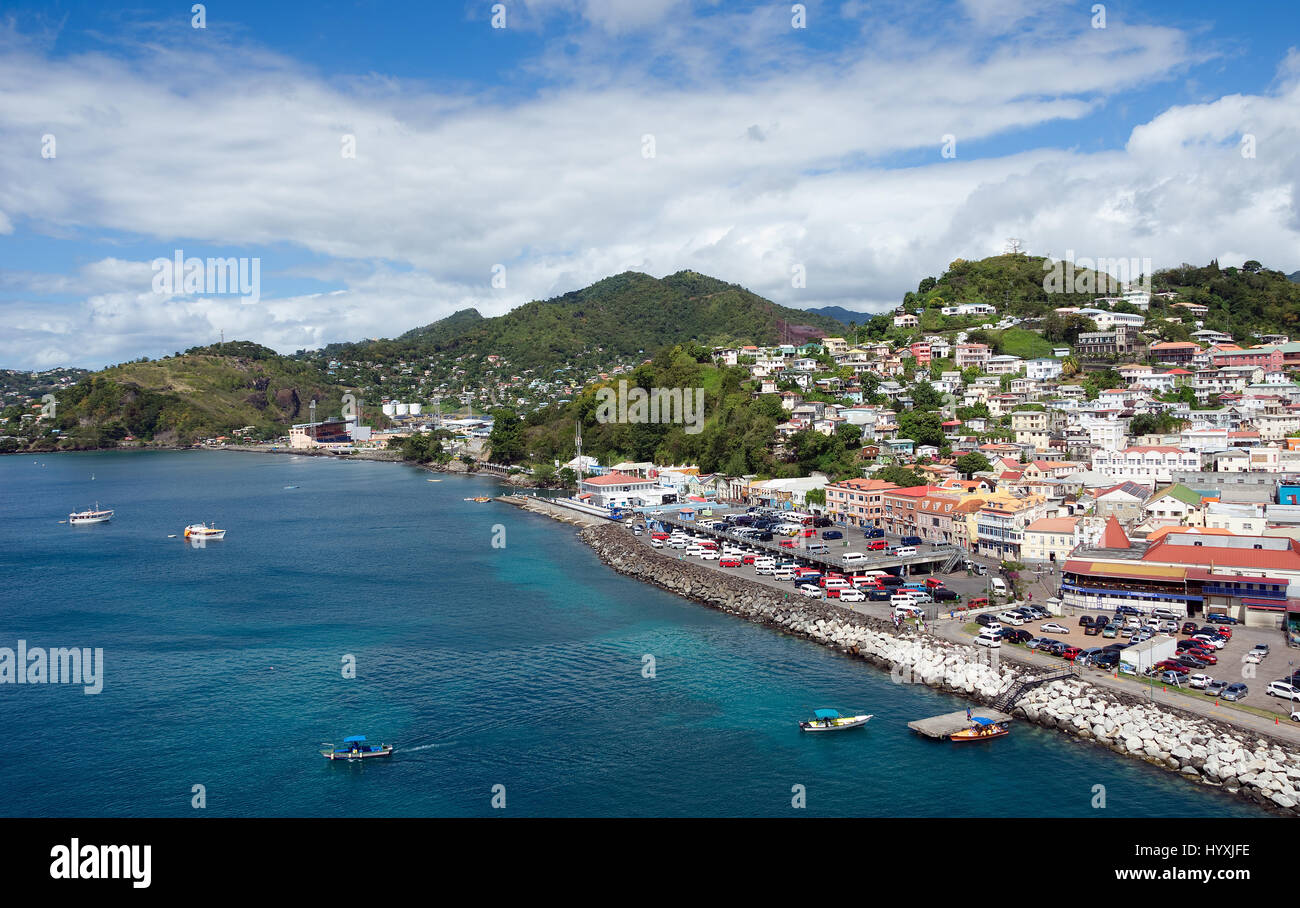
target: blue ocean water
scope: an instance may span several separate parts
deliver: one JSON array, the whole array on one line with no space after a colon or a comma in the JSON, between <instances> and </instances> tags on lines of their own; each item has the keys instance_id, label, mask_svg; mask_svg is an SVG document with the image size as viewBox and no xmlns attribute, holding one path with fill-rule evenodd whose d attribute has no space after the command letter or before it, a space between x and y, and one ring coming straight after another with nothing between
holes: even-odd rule
<instances>
[{"instance_id":1,"label":"blue ocean water","mask_svg":"<svg viewBox=\"0 0 1300 908\"><path fill-rule=\"evenodd\" d=\"M11 816L489 816L494 786L505 786L506 814L521 816L1260 816L1239 801L1090 745L1020 723L1006 739L966 746L920 739L906 729L908 720L964 708L966 702L916 685L896 685L880 669L624 579L601 564L570 527L502 505L462 500L497 490L489 479L452 477L431 484L429 473L403 465L226 452L133 452L0 457L0 645L103 647L104 691L90 697L72 685L0 685L0 814ZM393 758L353 765L322 760L317 746L359 733L397 745ZM865 730L813 737L794 724L820 705L876 715ZM184 526L201 520L229 530L226 539L196 550L179 539ZM107 525L74 528L58 521L97 502L118 512ZM644 655L655 656L655 678L642 677ZM795 785L806 791L806 809L792 808ZM202 811L191 806L198 784L207 798ZM1093 809L1098 784L1105 787L1105 809ZM342 677L348 656L355 658L356 678ZM504 549L491 545L497 525L504 528Z\"/></svg>"}]
</instances>

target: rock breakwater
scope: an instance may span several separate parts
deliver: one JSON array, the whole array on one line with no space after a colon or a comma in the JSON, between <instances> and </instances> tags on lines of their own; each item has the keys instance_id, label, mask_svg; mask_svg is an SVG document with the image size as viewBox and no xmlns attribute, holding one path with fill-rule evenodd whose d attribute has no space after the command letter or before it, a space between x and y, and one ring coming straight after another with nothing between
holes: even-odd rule
<instances>
[{"instance_id":1,"label":"rock breakwater","mask_svg":"<svg viewBox=\"0 0 1300 908\"><path fill-rule=\"evenodd\" d=\"M899 634L888 620L859 614L829 602L805 599L648 549L619 525L606 524L586 528L579 533L606 565L623 574L730 614L815 641L888 670L897 683L920 683L987 704L1021 682L1044 673L1042 668L909 629ZM1222 723L1129 696L1073 677L1030 688L1008 712L1024 720L1063 732L1153 764L1200 783L1218 787L1279 813L1300 816L1300 757L1290 745Z\"/></svg>"}]
</instances>

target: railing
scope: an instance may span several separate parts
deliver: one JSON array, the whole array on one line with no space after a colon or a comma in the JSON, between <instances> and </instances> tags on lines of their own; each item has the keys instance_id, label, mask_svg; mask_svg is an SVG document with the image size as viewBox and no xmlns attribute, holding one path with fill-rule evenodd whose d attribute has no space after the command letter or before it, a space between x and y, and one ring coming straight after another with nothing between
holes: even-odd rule
<instances>
[{"instance_id":1,"label":"railing","mask_svg":"<svg viewBox=\"0 0 1300 908\"><path fill-rule=\"evenodd\" d=\"M1020 698L1031 689L1042 684L1068 677L1078 677L1078 673L1073 667L1057 669L1040 676L1023 680L1015 684L1006 691L999 695L992 705L993 709L1003 712L1009 712Z\"/></svg>"}]
</instances>

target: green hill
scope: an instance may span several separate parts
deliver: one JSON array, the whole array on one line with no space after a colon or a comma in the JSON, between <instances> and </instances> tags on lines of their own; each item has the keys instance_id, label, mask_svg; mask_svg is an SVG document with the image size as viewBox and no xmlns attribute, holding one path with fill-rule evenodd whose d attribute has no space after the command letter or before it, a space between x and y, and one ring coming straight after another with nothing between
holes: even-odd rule
<instances>
[{"instance_id":1,"label":"green hill","mask_svg":"<svg viewBox=\"0 0 1300 908\"><path fill-rule=\"evenodd\" d=\"M1157 271L1153 277L1153 290L1177 292L1177 300L1207 305L1209 312L1202 320L1207 329L1225 332L1240 341L1268 333L1282 333L1294 336L1300 332L1300 285L1280 271L1264 268L1258 261L1248 261L1240 268L1221 268L1216 261L1202 267L1184 264L1179 267Z\"/></svg>"},{"instance_id":2,"label":"green hill","mask_svg":"<svg viewBox=\"0 0 1300 908\"><path fill-rule=\"evenodd\" d=\"M189 444L196 440L253 425L255 437L274 437L285 433L292 422L307 420L310 400L318 400L318 418L340 412L342 391L314 366L285 357L251 342L229 342L190 350L181 355L121 364L92 374L69 389L57 393L56 425L60 430L59 448L85 449L112 446L132 437L139 442L161 444Z\"/></svg>"},{"instance_id":3,"label":"green hill","mask_svg":"<svg viewBox=\"0 0 1300 908\"><path fill-rule=\"evenodd\" d=\"M309 357L387 362L429 360L430 376L435 382L449 377L459 356L457 378L472 382L484 370L483 357L496 354L517 374L530 369L544 375L565 367L589 370L615 363L648 358L663 347L681 344L801 343L810 338L843 333L844 325L824 316L779 306L735 284L730 284L695 272L684 271L659 279L637 272L626 272L550 300L529 302L501 316L487 319L471 308L392 339L330 346Z\"/></svg>"}]
</instances>

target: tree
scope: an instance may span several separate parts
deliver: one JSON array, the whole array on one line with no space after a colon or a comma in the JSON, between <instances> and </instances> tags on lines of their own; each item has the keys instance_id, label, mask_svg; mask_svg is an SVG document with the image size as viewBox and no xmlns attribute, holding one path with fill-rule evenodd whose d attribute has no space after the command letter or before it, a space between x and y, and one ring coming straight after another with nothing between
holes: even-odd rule
<instances>
[{"instance_id":1,"label":"tree","mask_svg":"<svg viewBox=\"0 0 1300 908\"><path fill-rule=\"evenodd\" d=\"M893 483L900 487L912 487L928 485L928 480L918 472L901 466L887 466L872 472L872 478Z\"/></svg>"},{"instance_id":2,"label":"tree","mask_svg":"<svg viewBox=\"0 0 1300 908\"><path fill-rule=\"evenodd\" d=\"M824 489L810 489L805 494L805 503L811 505L819 505L824 506L826 503L826 495Z\"/></svg>"},{"instance_id":3,"label":"tree","mask_svg":"<svg viewBox=\"0 0 1300 908\"><path fill-rule=\"evenodd\" d=\"M937 447L944 443L944 437L941 414L935 411L918 412L913 410L900 413L898 417L900 432L903 437L910 438L918 445L931 445Z\"/></svg>"},{"instance_id":4,"label":"tree","mask_svg":"<svg viewBox=\"0 0 1300 908\"><path fill-rule=\"evenodd\" d=\"M943 402L943 397L928 381L919 381L913 387L911 393L913 409L919 411L940 409Z\"/></svg>"},{"instance_id":5,"label":"tree","mask_svg":"<svg viewBox=\"0 0 1300 908\"><path fill-rule=\"evenodd\" d=\"M493 411L493 428L489 436L489 444L493 461L502 464L513 464L523 459L525 453L522 430L523 426L520 419L514 410L509 408L501 408Z\"/></svg>"},{"instance_id":6,"label":"tree","mask_svg":"<svg viewBox=\"0 0 1300 908\"><path fill-rule=\"evenodd\" d=\"M957 469L969 479L974 473L992 470L992 465L984 454L977 452L972 452L963 455L956 460L955 465Z\"/></svg>"}]
</instances>

